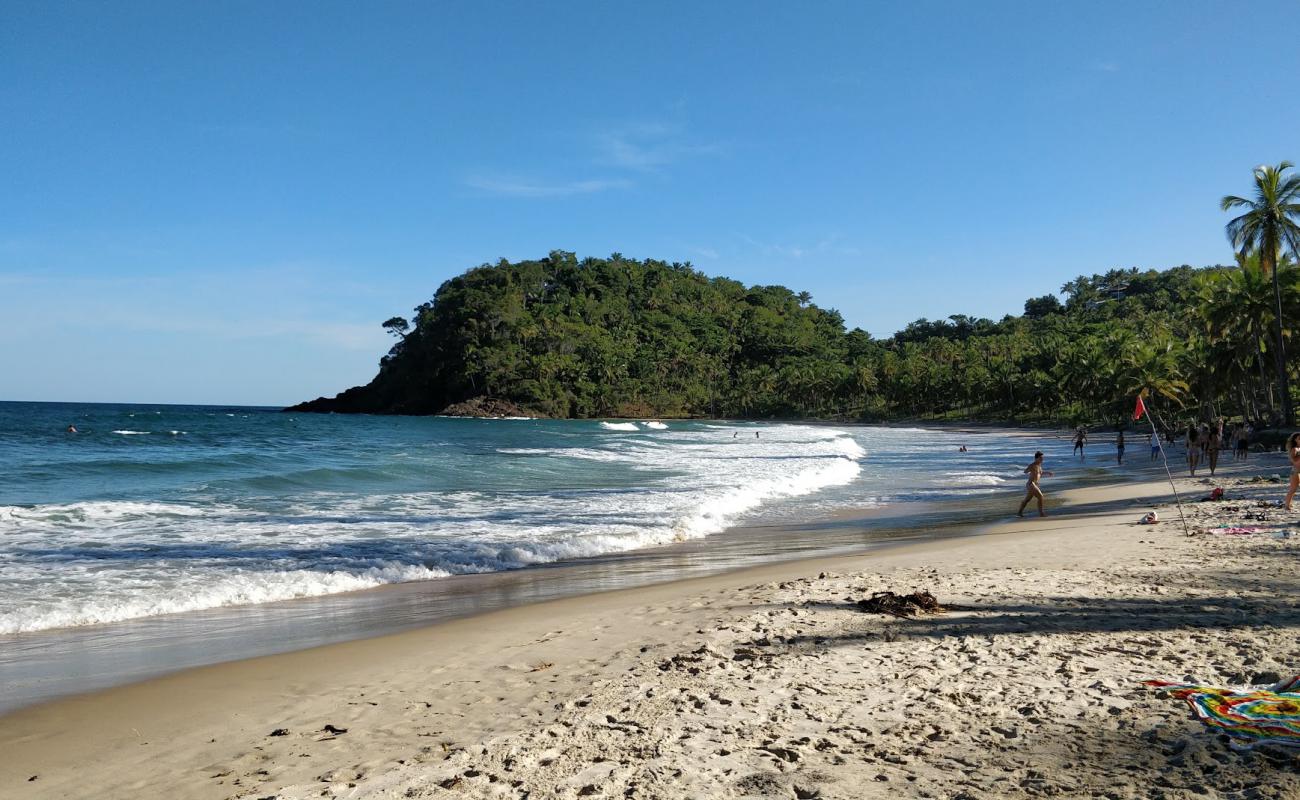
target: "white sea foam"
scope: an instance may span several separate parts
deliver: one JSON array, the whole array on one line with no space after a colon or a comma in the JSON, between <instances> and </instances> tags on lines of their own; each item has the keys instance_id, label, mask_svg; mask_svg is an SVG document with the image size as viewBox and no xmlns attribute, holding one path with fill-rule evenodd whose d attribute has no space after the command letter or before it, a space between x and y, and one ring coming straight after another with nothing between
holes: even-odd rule
<instances>
[{"instance_id":1,"label":"white sea foam","mask_svg":"<svg viewBox=\"0 0 1300 800\"><path fill-rule=\"evenodd\" d=\"M991 474L977 473L948 473L949 478L948 482L957 486L996 486L1006 482L1006 478Z\"/></svg>"},{"instance_id":2,"label":"white sea foam","mask_svg":"<svg viewBox=\"0 0 1300 800\"><path fill-rule=\"evenodd\" d=\"M640 424L646 428L660 430L668 429L668 425L659 421L644 421Z\"/></svg>"},{"instance_id":3,"label":"white sea foam","mask_svg":"<svg viewBox=\"0 0 1300 800\"><path fill-rule=\"evenodd\" d=\"M448 572L401 564L373 566L357 572L297 570L237 573L208 580L207 576L178 574L172 576L167 589L161 592L135 593L128 596L109 595L94 597L59 596L37 608L0 609L0 635L122 621L135 618L229 606L255 604L360 590L391 583L433 579L448 576Z\"/></svg>"},{"instance_id":4,"label":"white sea foam","mask_svg":"<svg viewBox=\"0 0 1300 800\"><path fill-rule=\"evenodd\" d=\"M0 506L0 559L7 579L0 582L0 634L344 592L390 583L512 568L653 546L714 534L772 506L853 482L860 472L865 448L845 431L776 424L761 427L762 438L732 439L731 428L684 424L656 429L654 437L601 437L557 426L548 438L530 435L525 446L498 446L476 451L474 467L488 483L494 470L512 468L551 478L538 486L389 492L321 490L267 498L257 492L232 493L222 501L206 495L160 500L105 500L29 506ZM635 422L605 422L603 430L642 430ZM428 442L446 453L453 440ZM292 488L298 480L271 476Z\"/></svg>"},{"instance_id":5,"label":"white sea foam","mask_svg":"<svg viewBox=\"0 0 1300 800\"><path fill-rule=\"evenodd\" d=\"M113 430L112 433L122 435L148 435L152 432L147 431L125 430Z\"/></svg>"}]
</instances>

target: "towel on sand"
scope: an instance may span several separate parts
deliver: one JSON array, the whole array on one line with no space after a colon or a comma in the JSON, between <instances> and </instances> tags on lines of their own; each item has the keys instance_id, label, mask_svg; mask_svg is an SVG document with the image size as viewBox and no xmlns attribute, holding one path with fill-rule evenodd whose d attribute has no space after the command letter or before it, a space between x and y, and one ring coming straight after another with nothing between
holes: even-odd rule
<instances>
[{"instance_id":1,"label":"towel on sand","mask_svg":"<svg viewBox=\"0 0 1300 800\"><path fill-rule=\"evenodd\" d=\"M1271 687L1246 691L1154 680L1143 683L1161 689L1188 702L1195 714L1204 724L1229 736L1231 747L1246 749L1261 745L1276 745L1300 747L1300 674Z\"/></svg>"}]
</instances>

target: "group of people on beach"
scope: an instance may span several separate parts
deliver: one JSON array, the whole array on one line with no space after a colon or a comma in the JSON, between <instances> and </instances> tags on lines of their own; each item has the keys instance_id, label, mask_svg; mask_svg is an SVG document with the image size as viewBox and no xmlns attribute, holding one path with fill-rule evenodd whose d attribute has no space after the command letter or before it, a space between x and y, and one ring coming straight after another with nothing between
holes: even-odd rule
<instances>
[{"instance_id":1,"label":"group of people on beach","mask_svg":"<svg viewBox=\"0 0 1300 800\"><path fill-rule=\"evenodd\" d=\"M1186 455L1190 474L1193 478L1203 459L1213 477L1217 468L1219 455L1222 450L1231 448L1234 454L1233 461L1245 460L1249 457L1250 426L1246 423L1237 423L1225 432L1225 421L1221 417L1212 425L1203 422L1199 427L1194 424L1188 426L1185 437Z\"/></svg>"},{"instance_id":2,"label":"group of people on beach","mask_svg":"<svg viewBox=\"0 0 1300 800\"><path fill-rule=\"evenodd\" d=\"M1213 424L1189 425L1184 436L1190 475L1194 478L1203 458L1213 477L1218 465L1219 453L1225 449L1232 449L1234 461L1247 460L1253 428L1248 422L1235 423L1228 428L1224 419L1219 418ZM1039 451L1034 454L1034 459L1022 472L1028 476L1025 496L1018 509L1017 516L1024 517L1024 511L1031 500L1036 500L1040 516L1045 516L1043 492L1039 484L1043 476L1052 476L1052 472L1043 470L1044 453ZM1285 448L1291 468L1288 491L1282 504L1287 511L1291 511L1295 495L1300 488L1300 431L1289 436ZM1081 425L1074 433L1072 454L1076 454L1083 460L1088 437L1088 430ZM1116 435L1117 463L1122 465L1125 448L1124 429L1120 427ZM1151 446L1151 460L1156 461L1161 452L1160 438L1154 432L1148 436Z\"/></svg>"}]
</instances>

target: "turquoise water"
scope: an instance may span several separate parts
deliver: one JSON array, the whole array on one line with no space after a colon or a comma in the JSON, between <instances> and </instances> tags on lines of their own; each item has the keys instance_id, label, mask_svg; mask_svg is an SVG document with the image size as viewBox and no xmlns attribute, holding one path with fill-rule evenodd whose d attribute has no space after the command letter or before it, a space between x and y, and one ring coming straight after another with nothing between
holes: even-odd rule
<instances>
[{"instance_id":1,"label":"turquoise water","mask_svg":"<svg viewBox=\"0 0 1300 800\"><path fill-rule=\"evenodd\" d=\"M962 434L914 429L769 423L497 420L285 414L273 409L179 406L0 403L0 619L0 634L22 634L206 609L333 594L388 584L515 569L707 538L735 525L816 519L843 509L1001 492L1018 501L1020 470L1036 448L1069 469L1069 442L1003 433Z\"/></svg>"}]
</instances>

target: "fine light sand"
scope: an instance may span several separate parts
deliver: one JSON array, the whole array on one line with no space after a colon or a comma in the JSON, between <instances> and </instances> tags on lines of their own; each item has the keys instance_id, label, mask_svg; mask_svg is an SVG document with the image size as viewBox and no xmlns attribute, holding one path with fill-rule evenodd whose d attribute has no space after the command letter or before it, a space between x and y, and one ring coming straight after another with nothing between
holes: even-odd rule
<instances>
[{"instance_id":1,"label":"fine light sand","mask_svg":"<svg viewBox=\"0 0 1300 800\"><path fill-rule=\"evenodd\" d=\"M1186 706L1140 684L1151 677L1226 685L1267 683L1300 670L1300 536L1182 534L1166 484L1154 481L1071 491L1051 498L1049 518L1012 520L975 536L859 556L787 563L689 581L532 605L392 636L189 671L171 677L31 708L0 718L0 798L252 798L850 798L921 797L1300 798L1300 756L1269 751L1235 752L1190 718ZM1280 498L1285 486L1247 481L1241 472L1219 478L1229 501L1188 505L1195 531L1223 522L1275 526L1300 518L1260 504ZM931 591L950 612L904 619L861 612L850 602L884 589ZM1180 479L1180 490L1193 498L1207 494L1212 484ZM1154 527L1133 524L1155 502L1165 522Z\"/></svg>"}]
</instances>

